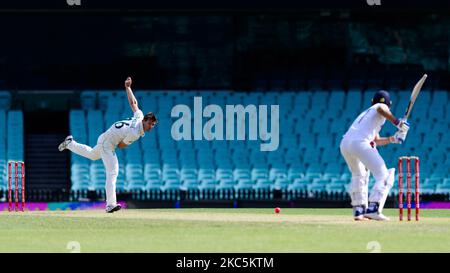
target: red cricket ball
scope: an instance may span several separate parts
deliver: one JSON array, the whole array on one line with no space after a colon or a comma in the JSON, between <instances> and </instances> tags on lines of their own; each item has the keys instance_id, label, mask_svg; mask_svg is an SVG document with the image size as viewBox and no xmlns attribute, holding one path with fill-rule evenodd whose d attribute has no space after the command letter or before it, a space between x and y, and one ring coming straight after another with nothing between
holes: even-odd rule
<instances>
[{"instance_id":1,"label":"red cricket ball","mask_svg":"<svg viewBox=\"0 0 450 273\"><path fill-rule=\"evenodd\" d=\"M274 210L276 214L277 212L277 214L281 212L281 209L278 207L277 206Z\"/></svg>"}]
</instances>

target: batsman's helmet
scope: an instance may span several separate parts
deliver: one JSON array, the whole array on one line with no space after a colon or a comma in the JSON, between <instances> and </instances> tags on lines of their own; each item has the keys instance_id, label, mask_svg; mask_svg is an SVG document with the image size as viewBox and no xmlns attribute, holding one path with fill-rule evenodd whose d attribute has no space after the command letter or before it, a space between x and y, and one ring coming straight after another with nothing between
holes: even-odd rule
<instances>
[{"instance_id":1,"label":"batsman's helmet","mask_svg":"<svg viewBox=\"0 0 450 273\"><path fill-rule=\"evenodd\" d=\"M383 103L387 105L389 108L391 105L391 101L390 96L388 92L384 90L379 90L381 91L376 92L372 100L372 105L376 104L377 103Z\"/></svg>"}]
</instances>

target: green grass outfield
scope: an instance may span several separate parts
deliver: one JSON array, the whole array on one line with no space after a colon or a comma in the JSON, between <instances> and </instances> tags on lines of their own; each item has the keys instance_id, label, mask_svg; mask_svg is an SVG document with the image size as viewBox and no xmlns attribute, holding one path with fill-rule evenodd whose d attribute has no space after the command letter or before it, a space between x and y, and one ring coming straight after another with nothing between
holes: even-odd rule
<instances>
[{"instance_id":1,"label":"green grass outfield","mask_svg":"<svg viewBox=\"0 0 450 273\"><path fill-rule=\"evenodd\" d=\"M74 241L79 243L81 252L312 252L369 252L373 251L388 252L450 252L450 210L421 210L421 221L399 222L396 209L386 209L384 213L393 218L388 222L380 222L372 221L356 222L352 220L351 209L284 209L278 215L269 209L126 209L113 214L106 214L103 210L65 211L38 211L19 213L0 212L0 252L70 252L70 242Z\"/></svg>"}]
</instances>

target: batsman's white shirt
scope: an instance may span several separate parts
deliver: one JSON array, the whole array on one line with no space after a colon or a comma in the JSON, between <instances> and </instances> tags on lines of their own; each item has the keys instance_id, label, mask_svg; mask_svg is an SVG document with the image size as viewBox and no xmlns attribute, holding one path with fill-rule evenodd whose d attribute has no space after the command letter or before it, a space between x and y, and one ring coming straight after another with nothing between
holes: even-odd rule
<instances>
[{"instance_id":1,"label":"batsman's white shirt","mask_svg":"<svg viewBox=\"0 0 450 273\"><path fill-rule=\"evenodd\" d=\"M380 107L388 109L387 105L381 103L377 103L372 106L360 114L355 120L344 136L344 138L350 140L373 141L380 131L382 126L386 120L382 115L378 113L377 109Z\"/></svg>"},{"instance_id":2,"label":"batsman's white shirt","mask_svg":"<svg viewBox=\"0 0 450 273\"><path fill-rule=\"evenodd\" d=\"M144 117L142 111L138 109L134 114L132 118L119 121L115 122L104 134L104 137L112 144L116 146L121 142L125 143L127 145L133 144L132 143L145 135L144 133L142 121Z\"/></svg>"}]
</instances>

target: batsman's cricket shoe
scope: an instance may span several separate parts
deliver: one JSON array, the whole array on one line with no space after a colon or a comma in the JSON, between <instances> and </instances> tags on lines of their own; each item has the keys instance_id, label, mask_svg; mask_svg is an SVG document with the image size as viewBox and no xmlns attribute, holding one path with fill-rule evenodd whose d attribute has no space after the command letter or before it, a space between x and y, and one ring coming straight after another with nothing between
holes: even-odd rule
<instances>
[{"instance_id":1,"label":"batsman's cricket shoe","mask_svg":"<svg viewBox=\"0 0 450 273\"><path fill-rule=\"evenodd\" d=\"M368 219L364 217L366 210L365 206L354 206L353 209L354 220L357 221L363 221L368 220Z\"/></svg>"},{"instance_id":2,"label":"batsman's cricket shoe","mask_svg":"<svg viewBox=\"0 0 450 273\"><path fill-rule=\"evenodd\" d=\"M381 221L389 221L390 219L379 212L379 204L374 202L371 202L368 207L364 216L365 217L369 219Z\"/></svg>"},{"instance_id":3,"label":"batsman's cricket shoe","mask_svg":"<svg viewBox=\"0 0 450 273\"><path fill-rule=\"evenodd\" d=\"M122 208L120 204L115 205L117 206L107 206L106 211L108 213L112 213L121 209Z\"/></svg>"},{"instance_id":4,"label":"batsman's cricket shoe","mask_svg":"<svg viewBox=\"0 0 450 273\"><path fill-rule=\"evenodd\" d=\"M68 135L70 136L67 136L63 142L58 146L58 150L61 151L65 150L69 144L73 141L73 139L72 135Z\"/></svg>"}]
</instances>

